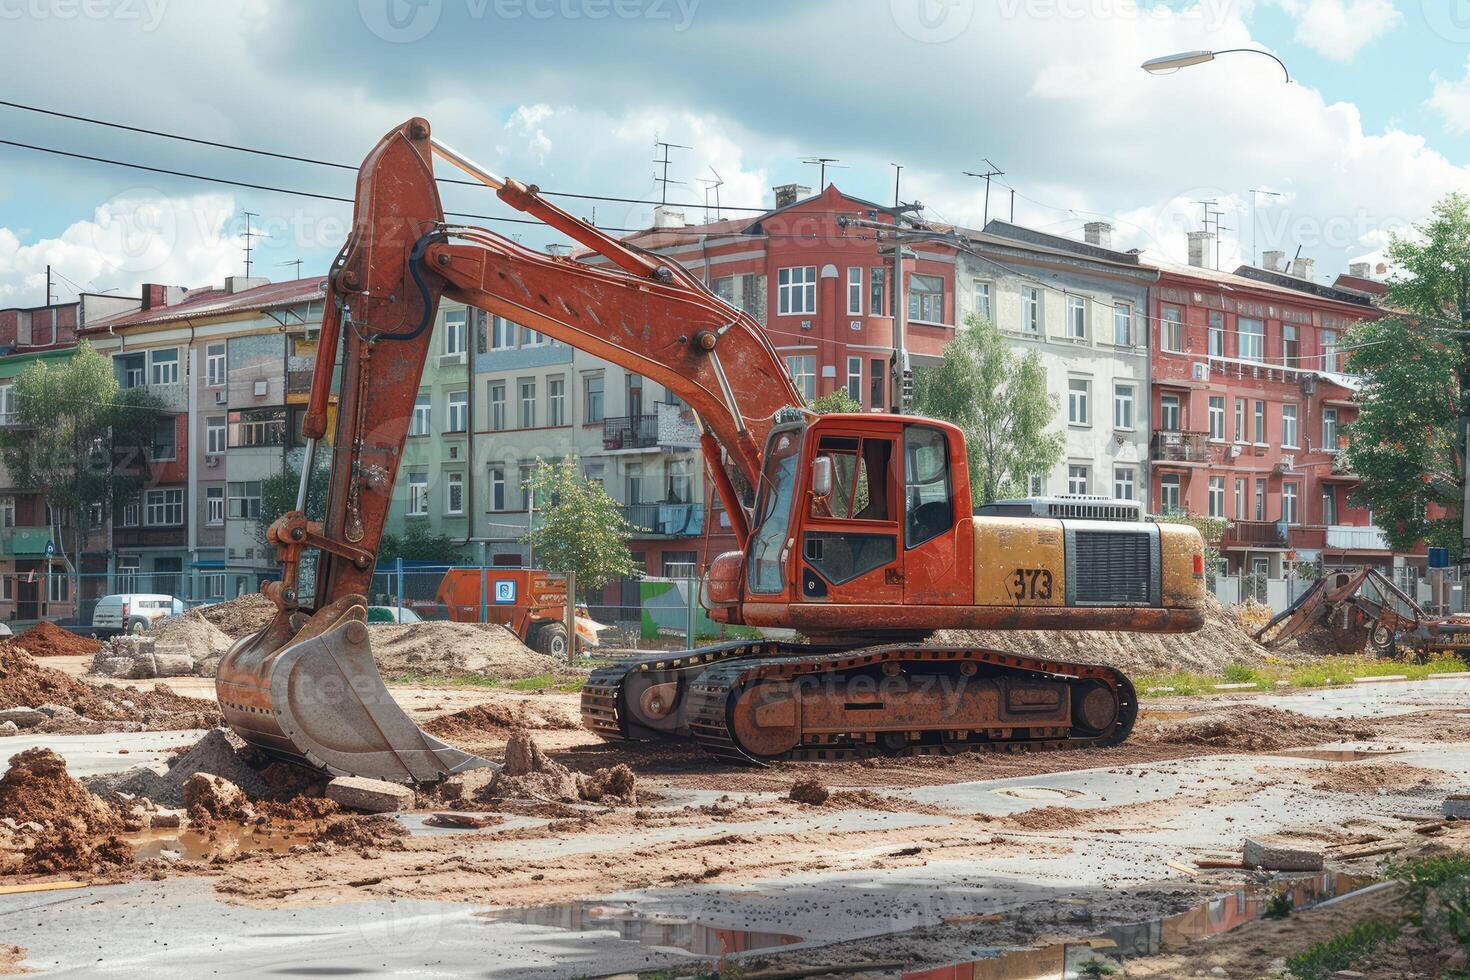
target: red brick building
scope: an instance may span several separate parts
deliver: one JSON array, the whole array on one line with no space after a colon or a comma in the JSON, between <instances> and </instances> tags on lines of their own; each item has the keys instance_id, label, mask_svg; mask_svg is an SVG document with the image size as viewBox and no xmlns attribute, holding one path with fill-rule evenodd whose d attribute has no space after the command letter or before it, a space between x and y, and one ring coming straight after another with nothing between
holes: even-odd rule
<instances>
[{"instance_id":1,"label":"red brick building","mask_svg":"<svg viewBox=\"0 0 1470 980\"><path fill-rule=\"evenodd\" d=\"M1151 490L1157 508L1226 518L1232 522L1220 545L1229 571L1282 573L1282 561L1322 559L1326 564L1392 564L1393 555L1367 512L1350 501L1357 478L1341 469L1337 451L1346 443L1339 432L1356 416L1354 379L1343 374L1343 338L1354 323L1377 315L1369 291L1319 284L1310 279L1310 262L1300 262L1293 272L1244 266L1229 274L1202 267L1164 264L1152 300Z\"/></svg>"}]
</instances>

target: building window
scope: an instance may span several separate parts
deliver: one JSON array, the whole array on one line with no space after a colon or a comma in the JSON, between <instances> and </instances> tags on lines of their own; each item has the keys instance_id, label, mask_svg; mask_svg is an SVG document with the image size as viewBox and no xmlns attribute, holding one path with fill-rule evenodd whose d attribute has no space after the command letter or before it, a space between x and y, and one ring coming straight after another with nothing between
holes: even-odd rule
<instances>
[{"instance_id":1,"label":"building window","mask_svg":"<svg viewBox=\"0 0 1470 980\"><path fill-rule=\"evenodd\" d=\"M992 321L992 283L980 280L974 280L973 286L974 314L981 319L987 321Z\"/></svg>"},{"instance_id":2,"label":"building window","mask_svg":"<svg viewBox=\"0 0 1470 980\"><path fill-rule=\"evenodd\" d=\"M230 413L231 427L234 431L231 445L237 447L280 446L285 444L286 434L286 413L284 409L259 409Z\"/></svg>"},{"instance_id":3,"label":"building window","mask_svg":"<svg viewBox=\"0 0 1470 980\"><path fill-rule=\"evenodd\" d=\"M1244 478L1238 478L1235 482L1236 505L1235 510L1235 519L1239 521L1247 521L1248 507L1248 487L1249 481Z\"/></svg>"},{"instance_id":4,"label":"building window","mask_svg":"<svg viewBox=\"0 0 1470 980\"><path fill-rule=\"evenodd\" d=\"M145 517L147 526L175 526L183 524L183 490L179 489L147 490L145 499L146 503Z\"/></svg>"},{"instance_id":5,"label":"building window","mask_svg":"<svg viewBox=\"0 0 1470 980\"><path fill-rule=\"evenodd\" d=\"M1162 308L1162 321L1160 325L1160 337L1161 349L1165 351L1180 353L1184 352L1184 327L1182 310L1176 307L1166 306Z\"/></svg>"},{"instance_id":6,"label":"building window","mask_svg":"<svg viewBox=\"0 0 1470 980\"><path fill-rule=\"evenodd\" d=\"M1254 403L1253 419L1254 441L1259 444L1265 444L1266 434L1265 409L1265 402L1257 399Z\"/></svg>"},{"instance_id":7,"label":"building window","mask_svg":"<svg viewBox=\"0 0 1470 980\"><path fill-rule=\"evenodd\" d=\"M1235 411L1234 416L1234 441L1240 443L1245 441L1245 422L1246 400L1241 398L1236 398L1234 404Z\"/></svg>"},{"instance_id":8,"label":"building window","mask_svg":"<svg viewBox=\"0 0 1470 980\"><path fill-rule=\"evenodd\" d=\"M1091 382L1085 379L1071 378L1068 383L1068 419L1070 425L1090 425L1090 396Z\"/></svg>"},{"instance_id":9,"label":"building window","mask_svg":"<svg viewBox=\"0 0 1470 980\"><path fill-rule=\"evenodd\" d=\"M14 401L12 395L12 385L0 385L0 425L8 425L13 421L11 417L14 412Z\"/></svg>"},{"instance_id":10,"label":"building window","mask_svg":"<svg viewBox=\"0 0 1470 980\"><path fill-rule=\"evenodd\" d=\"M179 353L177 348L149 351L150 375L150 385L168 385L177 383L179 376Z\"/></svg>"},{"instance_id":11,"label":"building window","mask_svg":"<svg viewBox=\"0 0 1470 980\"><path fill-rule=\"evenodd\" d=\"M641 462L628 462L625 467L626 501L630 504L638 504L645 502L643 467Z\"/></svg>"},{"instance_id":12,"label":"building window","mask_svg":"<svg viewBox=\"0 0 1470 980\"><path fill-rule=\"evenodd\" d=\"M1266 496L1267 480L1258 478L1255 482L1254 519L1258 522L1264 522L1266 510Z\"/></svg>"},{"instance_id":13,"label":"building window","mask_svg":"<svg viewBox=\"0 0 1470 980\"><path fill-rule=\"evenodd\" d=\"M561 426L565 424L566 417L565 408L565 379L561 377L548 378L548 402L547 425L552 426Z\"/></svg>"},{"instance_id":14,"label":"building window","mask_svg":"<svg viewBox=\"0 0 1470 980\"><path fill-rule=\"evenodd\" d=\"M211 387L220 387L226 384L227 378L226 344L209 344L206 349L206 384Z\"/></svg>"},{"instance_id":15,"label":"building window","mask_svg":"<svg viewBox=\"0 0 1470 980\"><path fill-rule=\"evenodd\" d=\"M0 497L0 528L14 528L16 525L16 514L15 501L14 497L8 496Z\"/></svg>"},{"instance_id":16,"label":"building window","mask_svg":"<svg viewBox=\"0 0 1470 980\"><path fill-rule=\"evenodd\" d=\"M123 502L122 524L126 527L137 527L141 524L142 506L141 498L135 497Z\"/></svg>"},{"instance_id":17,"label":"building window","mask_svg":"<svg viewBox=\"0 0 1470 980\"><path fill-rule=\"evenodd\" d=\"M1114 344L1118 346L1130 346L1132 342L1132 310L1130 304L1118 302L1113 305L1114 317Z\"/></svg>"},{"instance_id":18,"label":"building window","mask_svg":"<svg viewBox=\"0 0 1470 980\"><path fill-rule=\"evenodd\" d=\"M1225 478L1221 476L1211 476L1208 481L1207 498L1208 516L1222 519L1225 515Z\"/></svg>"},{"instance_id":19,"label":"building window","mask_svg":"<svg viewBox=\"0 0 1470 980\"><path fill-rule=\"evenodd\" d=\"M1160 430L1174 432L1180 431L1181 423L1180 401L1177 395L1162 395L1160 401Z\"/></svg>"},{"instance_id":20,"label":"building window","mask_svg":"<svg viewBox=\"0 0 1470 980\"><path fill-rule=\"evenodd\" d=\"M815 355L795 355L785 357L786 367L791 378L799 393L808 401L812 400L815 396Z\"/></svg>"},{"instance_id":21,"label":"building window","mask_svg":"<svg viewBox=\"0 0 1470 980\"><path fill-rule=\"evenodd\" d=\"M1237 327L1239 350L1239 357L1244 360L1259 362L1264 361L1264 322L1258 319L1237 317Z\"/></svg>"},{"instance_id":22,"label":"building window","mask_svg":"<svg viewBox=\"0 0 1470 980\"><path fill-rule=\"evenodd\" d=\"M869 363L870 371L869 389L870 393L869 406L872 410L882 411L887 403L888 396L885 379L886 363L883 359L871 359Z\"/></svg>"},{"instance_id":23,"label":"building window","mask_svg":"<svg viewBox=\"0 0 1470 980\"><path fill-rule=\"evenodd\" d=\"M1037 287L1022 286L1021 291L1021 332L1036 335L1040 334L1041 292Z\"/></svg>"},{"instance_id":24,"label":"building window","mask_svg":"<svg viewBox=\"0 0 1470 980\"><path fill-rule=\"evenodd\" d=\"M1181 512L1181 489L1180 476L1176 474L1163 474L1160 478L1160 509L1163 514L1172 514Z\"/></svg>"},{"instance_id":25,"label":"building window","mask_svg":"<svg viewBox=\"0 0 1470 980\"><path fill-rule=\"evenodd\" d=\"M862 358L857 356L848 356L847 361L847 373L846 388L849 397L861 407L863 394L862 385Z\"/></svg>"},{"instance_id":26,"label":"building window","mask_svg":"<svg viewBox=\"0 0 1470 980\"><path fill-rule=\"evenodd\" d=\"M1217 311L1208 311L1208 357L1224 357L1224 319L1223 314Z\"/></svg>"},{"instance_id":27,"label":"building window","mask_svg":"<svg viewBox=\"0 0 1470 980\"><path fill-rule=\"evenodd\" d=\"M449 473L446 479L446 491L445 514L453 516L463 514L464 493L464 478L462 473Z\"/></svg>"},{"instance_id":28,"label":"building window","mask_svg":"<svg viewBox=\"0 0 1470 980\"><path fill-rule=\"evenodd\" d=\"M1337 493L1335 488L1329 486L1323 489L1322 496L1323 524L1328 525L1334 525L1338 522L1337 499Z\"/></svg>"},{"instance_id":29,"label":"building window","mask_svg":"<svg viewBox=\"0 0 1470 980\"><path fill-rule=\"evenodd\" d=\"M227 482L228 507L229 518L257 520L260 518L261 496L261 482L257 481Z\"/></svg>"},{"instance_id":30,"label":"building window","mask_svg":"<svg viewBox=\"0 0 1470 980\"><path fill-rule=\"evenodd\" d=\"M666 468L666 500L675 503L693 503L692 489L693 485L692 470L692 461L688 459L675 459L669 461Z\"/></svg>"},{"instance_id":31,"label":"building window","mask_svg":"<svg viewBox=\"0 0 1470 980\"><path fill-rule=\"evenodd\" d=\"M1131 467L1114 467L1113 497L1117 499L1134 500L1135 476L1135 470Z\"/></svg>"},{"instance_id":32,"label":"building window","mask_svg":"<svg viewBox=\"0 0 1470 980\"><path fill-rule=\"evenodd\" d=\"M1223 441L1225 437L1225 396L1209 396L1208 404L1209 439Z\"/></svg>"},{"instance_id":33,"label":"building window","mask_svg":"<svg viewBox=\"0 0 1470 980\"><path fill-rule=\"evenodd\" d=\"M466 311L445 311L443 323L444 355L464 354L466 350Z\"/></svg>"},{"instance_id":34,"label":"building window","mask_svg":"<svg viewBox=\"0 0 1470 980\"><path fill-rule=\"evenodd\" d=\"M1340 368L1338 351L1337 332L1332 330L1322 330L1320 335L1323 357L1323 372L1338 373Z\"/></svg>"},{"instance_id":35,"label":"building window","mask_svg":"<svg viewBox=\"0 0 1470 980\"><path fill-rule=\"evenodd\" d=\"M224 487L218 486L210 486L205 489L206 501L206 525L217 526L223 524L225 519L225 506Z\"/></svg>"},{"instance_id":36,"label":"building window","mask_svg":"<svg viewBox=\"0 0 1470 980\"><path fill-rule=\"evenodd\" d=\"M605 486L605 464L588 462L584 464L584 477L587 482Z\"/></svg>"},{"instance_id":37,"label":"building window","mask_svg":"<svg viewBox=\"0 0 1470 980\"><path fill-rule=\"evenodd\" d=\"M138 589L137 582L140 566L140 559L135 556L118 556L116 570L117 587L118 591L124 594L136 592Z\"/></svg>"},{"instance_id":38,"label":"building window","mask_svg":"<svg viewBox=\"0 0 1470 980\"><path fill-rule=\"evenodd\" d=\"M1299 367L1299 355L1298 328L1295 324L1284 323L1282 327L1282 362L1285 367L1292 368Z\"/></svg>"},{"instance_id":39,"label":"building window","mask_svg":"<svg viewBox=\"0 0 1470 980\"><path fill-rule=\"evenodd\" d=\"M446 432L455 433L466 432L468 425L468 391L463 391L448 392L446 410Z\"/></svg>"},{"instance_id":40,"label":"building window","mask_svg":"<svg viewBox=\"0 0 1470 980\"><path fill-rule=\"evenodd\" d=\"M174 461L177 457L177 444L175 416L169 415L155 420L153 438L152 456L155 461Z\"/></svg>"},{"instance_id":41,"label":"building window","mask_svg":"<svg viewBox=\"0 0 1470 980\"><path fill-rule=\"evenodd\" d=\"M887 270L883 267L872 267L869 271L869 307L870 315L892 315L885 301L886 274Z\"/></svg>"},{"instance_id":42,"label":"building window","mask_svg":"<svg viewBox=\"0 0 1470 980\"><path fill-rule=\"evenodd\" d=\"M1089 491L1089 466L1071 463L1068 468L1068 493L1074 495L1087 495Z\"/></svg>"},{"instance_id":43,"label":"building window","mask_svg":"<svg viewBox=\"0 0 1470 980\"><path fill-rule=\"evenodd\" d=\"M408 473L408 514L412 516L426 516L428 512L428 480L427 473L421 471Z\"/></svg>"},{"instance_id":44,"label":"building window","mask_svg":"<svg viewBox=\"0 0 1470 980\"><path fill-rule=\"evenodd\" d=\"M778 315L810 315L816 313L816 266L780 268L777 273L778 289Z\"/></svg>"},{"instance_id":45,"label":"building window","mask_svg":"<svg viewBox=\"0 0 1470 980\"><path fill-rule=\"evenodd\" d=\"M601 422L604 418L604 379L601 374L585 376L584 381L584 410L586 422Z\"/></svg>"},{"instance_id":46,"label":"building window","mask_svg":"<svg viewBox=\"0 0 1470 980\"><path fill-rule=\"evenodd\" d=\"M48 603L66 603L69 598L69 577L65 575L48 575Z\"/></svg>"},{"instance_id":47,"label":"building window","mask_svg":"<svg viewBox=\"0 0 1470 980\"><path fill-rule=\"evenodd\" d=\"M518 381L519 399L519 427L524 429L536 427L536 412L537 400L536 383L534 379L522 379Z\"/></svg>"},{"instance_id":48,"label":"building window","mask_svg":"<svg viewBox=\"0 0 1470 980\"><path fill-rule=\"evenodd\" d=\"M505 470L502 465L493 465L488 468L489 484L489 508L493 511L506 511L506 487Z\"/></svg>"},{"instance_id":49,"label":"building window","mask_svg":"<svg viewBox=\"0 0 1470 980\"><path fill-rule=\"evenodd\" d=\"M1324 408L1322 419L1322 449L1329 452L1336 451L1338 447L1338 411L1334 408Z\"/></svg>"},{"instance_id":50,"label":"building window","mask_svg":"<svg viewBox=\"0 0 1470 980\"><path fill-rule=\"evenodd\" d=\"M213 599L219 599L224 597L226 581L226 575L222 572L216 573L206 573L201 576L201 588L204 598Z\"/></svg>"},{"instance_id":51,"label":"building window","mask_svg":"<svg viewBox=\"0 0 1470 980\"><path fill-rule=\"evenodd\" d=\"M1086 300L1079 296L1067 296L1067 330L1069 338L1079 340L1086 339Z\"/></svg>"},{"instance_id":52,"label":"building window","mask_svg":"<svg viewBox=\"0 0 1470 980\"><path fill-rule=\"evenodd\" d=\"M921 275L916 273L910 275L908 301L908 319L916 321L934 323L944 323L944 279L940 276Z\"/></svg>"},{"instance_id":53,"label":"building window","mask_svg":"<svg viewBox=\"0 0 1470 980\"><path fill-rule=\"evenodd\" d=\"M224 454L227 444L227 424L225 416L206 418L206 453L212 455Z\"/></svg>"},{"instance_id":54,"label":"building window","mask_svg":"<svg viewBox=\"0 0 1470 980\"><path fill-rule=\"evenodd\" d=\"M411 418L409 436L426 436L432 434L432 426L431 417L432 413L431 396L428 392L422 392L417 395Z\"/></svg>"},{"instance_id":55,"label":"building window","mask_svg":"<svg viewBox=\"0 0 1470 980\"><path fill-rule=\"evenodd\" d=\"M1298 448L1297 438L1298 434L1298 405L1282 405L1282 444L1284 448Z\"/></svg>"},{"instance_id":56,"label":"building window","mask_svg":"<svg viewBox=\"0 0 1470 980\"><path fill-rule=\"evenodd\" d=\"M863 293L863 267L847 267L847 311L849 315L858 316L862 315Z\"/></svg>"},{"instance_id":57,"label":"building window","mask_svg":"<svg viewBox=\"0 0 1470 980\"><path fill-rule=\"evenodd\" d=\"M1027 486L1029 495L1035 497L1043 495L1045 491L1045 480L1043 476L1034 474L1027 477Z\"/></svg>"},{"instance_id":58,"label":"building window","mask_svg":"<svg viewBox=\"0 0 1470 980\"><path fill-rule=\"evenodd\" d=\"M1114 429L1129 430L1134 429L1134 409L1135 387L1130 384L1116 383L1114 387Z\"/></svg>"},{"instance_id":59,"label":"building window","mask_svg":"<svg viewBox=\"0 0 1470 980\"><path fill-rule=\"evenodd\" d=\"M493 316L491 320L491 350L508 350L516 347L518 325L499 316Z\"/></svg>"},{"instance_id":60,"label":"building window","mask_svg":"<svg viewBox=\"0 0 1470 980\"><path fill-rule=\"evenodd\" d=\"M489 387L490 419L490 426L493 431L503 431L507 426L506 382L492 382Z\"/></svg>"},{"instance_id":61,"label":"building window","mask_svg":"<svg viewBox=\"0 0 1470 980\"><path fill-rule=\"evenodd\" d=\"M1298 521L1298 496L1299 488L1296 482L1283 482L1282 487L1282 521L1288 525L1296 525Z\"/></svg>"}]
</instances>

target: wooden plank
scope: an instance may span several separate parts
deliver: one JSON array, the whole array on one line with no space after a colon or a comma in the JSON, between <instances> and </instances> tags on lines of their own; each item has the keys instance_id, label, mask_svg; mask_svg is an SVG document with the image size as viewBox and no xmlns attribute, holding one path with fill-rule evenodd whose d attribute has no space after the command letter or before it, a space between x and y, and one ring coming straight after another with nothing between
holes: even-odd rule
<instances>
[{"instance_id":1,"label":"wooden plank","mask_svg":"<svg viewBox=\"0 0 1470 980\"><path fill-rule=\"evenodd\" d=\"M1353 851L1346 851L1338 852L1335 856L1340 859L1353 859L1391 853L1404 849L1409 845L1403 843L1377 846Z\"/></svg>"},{"instance_id":2,"label":"wooden plank","mask_svg":"<svg viewBox=\"0 0 1470 980\"><path fill-rule=\"evenodd\" d=\"M1185 874L1190 877L1197 877L1200 872L1196 869L1175 861L1169 861L1165 863L1167 867Z\"/></svg>"},{"instance_id":3,"label":"wooden plank","mask_svg":"<svg viewBox=\"0 0 1470 980\"><path fill-rule=\"evenodd\" d=\"M70 880L34 882L20 884L6 885L0 885L0 895L24 894L29 893L72 889L84 887L88 883Z\"/></svg>"},{"instance_id":4,"label":"wooden plank","mask_svg":"<svg viewBox=\"0 0 1470 980\"><path fill-rule=\"evenodd\" d=\"M998 913L989 913L985 914L973 914L950 916L943 917L941 921L945 924L959 924L981 922L993 922L1002 920L1003 916Z\"/></svg>"},{"instance_id":5,"label":"wooden plank","mask_svg":"<svg viewBox=\"0 0 1470 980\"><path fill-rule=\"evenodd\" d=\"M1240 858L1203 858L1195 860L1195 867L1202 869L1235 869L1244 868L1244 861Z\"/></svg>"}]
</instances>

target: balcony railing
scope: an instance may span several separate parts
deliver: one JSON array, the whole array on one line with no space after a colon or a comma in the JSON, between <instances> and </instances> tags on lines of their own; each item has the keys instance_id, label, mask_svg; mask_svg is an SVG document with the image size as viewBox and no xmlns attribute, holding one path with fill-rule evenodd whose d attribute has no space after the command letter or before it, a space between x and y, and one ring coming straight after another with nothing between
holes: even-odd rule
<instances>
[{"instance_id":1,"label":"balcony railing","mask_svg":"<svg viewBox=\"0 0 1470 980\"><path fill-rule=\"evenodd\" d=\"M638 535L658 535L674 537L695 536L703 533L704 504L668 502L630 504L623 506L624 517Z\"/></svg>"},{"instance_id":2,"label":"balcony railing","mask_svg":"<svg viewBox=\"0 0 1470 980\"><path fill-rule=\"evenodd\" d=\"M651 448L658 445L659 426L657 413L633 416L613 417L604 420L603 446L605 450L644 448Z\"/></svg>"},{"instance_id":3,"label":"balcony railing","mask_svg":"<svg viewBox=\"0 0 1470 980\"><path fill-rule=\"evenodd\" d=\"M1286 548L1288 541L1288 526L1280 522L1268 522L1236 521L1228 526L1222 538L1222 547L1227 549L1256 547L1265 548Z\"/></svg>"},{"instance_id":4,"label":"balcony railing","mask_svg":"<svg viewBox=\"0 0 1470 980\"><path fill-rule=\"evenodd\" d=\"M166 410L174 412L184 412L188 410L188 393L187 386L181 382L162 384L153 384L127 385L124 381L123 388L143 388L151 394L161 400Z\"/></svg>"},{"instance_id":5,"label":"balcony railing","mask_svg":"<svg viewBox=\"0 0 1470 980\"><path fill-rule=\"evenodd\" d=\"M1374 526L1335 526L1327 526L1326 537L1326 547L1348 551L1390 551L1391 548L1381 530Z\"/></svg>"},{"instance_id":6,"label":"balcony railing","mask_svg":"<svg viewBox=\"0 0 1470 980\"><path fill-rule=\"evenodd\" d=\"M287 392L291 394L310 393L314 370L288 370L287 375Z\"/></svg>"},{"instance_id":7,"label":"balcony railing","mask_svg":"<svg viewBox=\"0 0 1470 980\"><path fill-rule=\"evenodd\" d=\"M1171 430L1155 430L1152 440L1151 457L1154 461L1167 462L1208 462L1210 458L1209 438L1208 433Z\"/></svg>"}]
</instances>

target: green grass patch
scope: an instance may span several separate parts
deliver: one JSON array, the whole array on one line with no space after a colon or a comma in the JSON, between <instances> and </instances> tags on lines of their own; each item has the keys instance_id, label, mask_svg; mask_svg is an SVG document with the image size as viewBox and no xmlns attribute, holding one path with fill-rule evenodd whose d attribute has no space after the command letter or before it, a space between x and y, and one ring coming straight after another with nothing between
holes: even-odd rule
<instances>
[{"instance_id":1,"label":"green grass patch","mask_svg":"<svg viewBox=\"0 0 1470 980\"><path fill-rule=\"evenodd\" d=\"M1397 937L1403 926L1402 922L1365 921L1330 939L1314 945L1303 952L1287 959L1288 968L1295 980L1324 980L1337 971L1346 969L1369 956L1380 947Z\"/></svg>"},{"instance_id":2,"label":"green grass patch","mask_svg":"<svg viewBox=\"0 0 1470 980\"><path fill-rule=\"evenodd\" d=\"M1439 655L1422 664L1416 664L1358 656L1332 656L1303 665L1269 664L1258 666L1239 664L1230 665L1217 675L1183 671L1135 676L1132 680L1140 697L1152 697L1212 693L1218 684L1248 684L1259 690L1268 690L1283 686L1298 688L1315 688L1351 684L1355 678L1404 675L1411 679L1424 679L1439 673L1466 671L1466 663L1456 655Z\"/></svg>"},{"instance_id":3,"label":"green grass patch","mask_svg":"<svg viewBox=\"0 0 1470 980\"><path fill-rule=\"evenodd\" d=\"M551 690L566 693L580 692L587 680L581 676L556 676L549 674L542 674L520 679L504 680L471 674L455 675L445 675L410 673L400 673L385 677L385 683L406 685L481 688L522 691Z\"/></svg>"},{"instance_id":4,"label":"green grass patch","mask_svg":"<svg viewBox=\"0 0 1470 980\"><path fill-rule=\"evenodd\" d=\"M1401 862L1387 862L1384 868L1384 876L1401 881L1408 887L1411 896L1419 900L1431 889L1437 888L1449 882L1470 878L1470 853L1453 852L1446 854L1421 856Z\"/></svg>"}]
</instances>

